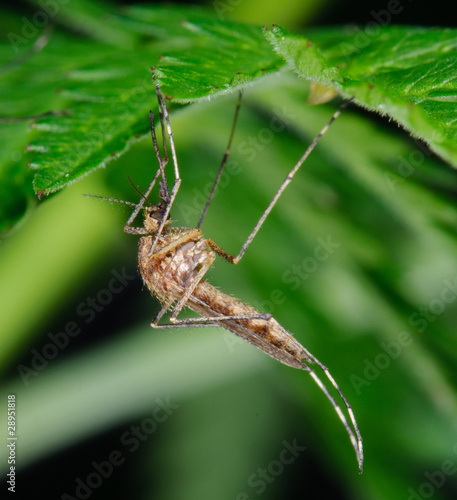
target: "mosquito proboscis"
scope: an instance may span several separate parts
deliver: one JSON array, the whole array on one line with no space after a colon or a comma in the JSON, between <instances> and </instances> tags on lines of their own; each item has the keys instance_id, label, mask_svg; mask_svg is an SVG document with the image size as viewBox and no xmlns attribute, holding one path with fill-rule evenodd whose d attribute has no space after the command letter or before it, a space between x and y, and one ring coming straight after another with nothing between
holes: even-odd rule
<instances>
[{"instance_id":1,"label":"mosquito proboscis","mask_svg":"<svg viewBox=\"0 0 457 500\"><path fill-rule=\"evenodd\" d=\"M196 228L171 227L170 222L170 212L181 184L177 158L169 116L164 96L157 83L156 90L159 106L159 115L163 140L163 153L161 153L156 136L153 113L150 111L151 135L159 169L138 204L126 203L135 207L124 228L125 233L141 235L138 258L140 271L144 282L153 296L157 297L162 307L150 325L155 328L186 328L198 326L219 326L235 334L285 365L307 371L331 403L348 434L356 454L360 474L363 466L363 453L362 438L350 404L326 367L306 349L269 314L264 314L213 287L203 278L215 260L217 255L234 265L240 261L270 212L296 173L335 119L347 105L348 100L337 110L289 173L236 256L229 255L210 239L205 239L200 228L228 158L241 103L241 93L238 101L229 142L213 187ZM349 416L352 428L338 403L309 364L315 364L321 369L342 400ZM167 142L170 148L174 174L173 187L169 189L165 175L165 168L168 163ZM179 319L178 315L185 306L201 316L196 318ZM160 201L156 206L149 202L149 196L158 181ZM144 227L132 227L133 222L141 210L144 210ZM169 324L158 324L169 309L171 313ZM107 198L112 201L123 201Z\"/></svg>"}]
</instances>

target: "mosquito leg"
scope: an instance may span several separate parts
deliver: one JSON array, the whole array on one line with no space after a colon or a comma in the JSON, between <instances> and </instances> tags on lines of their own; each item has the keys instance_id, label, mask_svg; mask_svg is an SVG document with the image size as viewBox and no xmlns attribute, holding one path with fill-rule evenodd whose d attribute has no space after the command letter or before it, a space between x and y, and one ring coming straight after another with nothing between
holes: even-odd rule
<instances>
[{"instance_id":1,"label":"mosquito leg","mask_svg":"<svg viewBox=\"0 0 457 500\"><path fill-rule=\"evenodd\" d=\"M238 118L241 105L242 91L240 91L236 107L234 119L230 135L228 144L225 152L215 180L203 210L199 221L196 227L200 228L203 222L210 204L214 196L216 189L226 165L228 160Z\"/></svg>"},{"instance_id":2,"label":"mosquito leg","mask_svg":"<svg viewBox=\"0 0 457 500\"><path fill-rule=\"evenodd\" d=\"M217 255L230 263L235 264L239 263L237 262L239 261L235 261L235 257L227 253L218 246L213 240L209 239L206 240L209 246Z\"/></svg>"},{"instance_id":3,"label":"mosquito leg","mask_svg":"<svg viewBox=\"0 0 457 500\"><path fill-rule=\"evenodd\" d=\"M140 211L142 209L147 198L151 192L158 178L161 173L160 168L156 173L153 179L148 188L142 197L140 201L136 206L130 217L124 226L124 230L126 233L130 233L130 227L136 217ZM148 234L146 233L140 233L134 232L133 234ZM140 228L131 228L134 229L142 229Z\"/></svg>"},{"instance_id":4,"label":"mosquito leg","mask_svg":"<svg viewBox=\"0 0 457 500\"><path fill-rule=\"evenodd\" d=\"M319 387L324 393L334 408L340 420L343 424L349 436L357 457L359 468L359 473L362 473L363 461L363 449L362 438L351 406L326 366L324 365L308 351L304 349L307 359L311 362L316 364L324 373L341 398L348 412L355 434L349 425L341 409L317 375L309 366L305 368Z\"/></svg>"},{"instance_id":5,"label":"mosquito leg","mask_svg":"<svg viewBox=\"0 0 457 500\"><path fill-rule=\"evenodd\" d=\"M178 236L170 243L160 247L153 255L158 256L166 253L181 245L190 241L197 241L201 236L201 230L193 228L180 228L182 233Z\"/></svg>"},{"instance_id":6,"label":"mosquito leg","mask_svg":"<svg viewBox=\"0 0 457 500\"><path fill-rule=\"evenodd\" d=\"M170 124L169 116L164 97L161 92L158 84L156 84L156 91L159 103L159 110L161 110L162 116L161 123L165 122L163 126L166 130L170 147L175 176L175 179L171 193L167 201L167 205L158 229L155 235L150 249L148 255L152 256L158 240L169 217L169 214L179 189L181 182L178 165L176 152L173 137L173 135Z\"/></svg>"},{"instance_id":7,"label":"mosquito leg","mask_svg":"<svg viewBox=\"0 0 457 500\"><path fill-rule=\"evenodd\" d=\"M296 173L314 149L321 138L327 131L331 125L352 100L352 99L343 103L337 111L333 115L327 124L323 128L310 145L294 167L287 176L283 182L272 200L262 215L251 233L243 245L239 253L236 257L228 261L235 264L239 262L250 245L273 208L284 191L293 178Z\"/></svg>"},{"instance_id":8,"label":"mosquito leg","mask_svg":"<svg viewBox=\"0 0 457 500\"><path fill-rule=\"evenodd\" d=\"M171 303L170 301L165 301L162 305L161 309L157 315L152 322L151 325L154 328L159 328L159 326L157 325L160 320L164 315L170 307Z\"/></svg>"},{"instance_id":9,"label":"mosquito leg","mask_svg":"<svg viewBox=\"0 0 457 500\"><path fill-rule=\"evenodd\" d=\"M154 149L157 157L163 185L163 188L166 194L167 200L169 196L169 191L164 169L168 163L168 159L166 138L163 111L163 109L159 99L158 101L159 111L159 120L161 125L163 144L163 157L161 156L157 141L154 124L154 117L152 111L149 112L150 119L151 125L151 133Z\"/></svg>"},{"instance_id":10,"label":"mosquito leg","mask_svg":"<svg viewBox=\"0 0 457 500\"><path fill-rule=\"evenodd\" d=\"M197 324L182 324L179 322L175 322L177 323L167 324L163 324L159 325L151 323L151 326L155 329L169 329L186 328L207 327L215 327L219 326L213 323L204 323L196 325Z\"/></svg>"},{"instance_id":11,"label":"mosquito leg","mask_svg":"<svg viewBox=\"0 0 457 500\"><path fill-rule=\"evenodd\" d=\"M268 320L272 317L271 314L249 314L247 315L219 316L204 318L196 318L176 319L175 322L168 324L156 325L154 319L154 324L150 324L155 328L169 329L178 328L187 328L219 326L218 323L230 320Z\"/></svg>"},{"instance_id":12,"label":"mosquito leg","mask_svg":"<svg viewBox=\"0 0 457 500\"><path fill-rule=\"evenodd\" d=\"M137 227L125 226L124 228L124 232L128 234L137 235L141 235L141 236L150 234L148 230L144 227Z\"/></svg>"},{"instance_id":13,"label":"mosquito leg","mask_svg":"<svg viewBox=\"0 0 457 500\"><path fill-rule=\"evenodd\" d=\"M167 202L169 202L169 194L164 169L168 162L168 158L166 144L166 140L164 118L164 109L166 110L163 97L161 96L159 88L157 89L158 95L159 114L162 131L163 141L163 148L164 152L162 157L159 147L155 130L154 115L152 111L149 111L151 136L156 157L159 167L151 183L132 213L125 226L124 231L131 234L148 234L143 232L137 232L131 233L130 226L144 205L155 184L160 175L163 188L161 191L165 191L166 195L165 197ZM161 233L165 224L166 218L165 218L157 235L157 239ZM168 118L168 113L165 114ZM137 228L132 228L136 230Z\"/></svg>"},{"instance_id":14,"label":"mosquito leg","mask_svg":"<svg viewBox=\"0 0 457 500\"><path fill-rule=\"evenodd\" d=\"M270 314L262 314L257 314L234 315L222 316L217 316L197 318L189 318L177 320L173 320L176 322L170 324L180 325L178 324L190 324L196 326L208 323L217 323L226 321L231 320L263 320L267 321L273 316Z\"/></svg>"},{"instance_id":15,"label":"mosquito leg","mask_svg":"<svg viewBox=\"0 0 457 500\"><path fill-rule=\"evenodd\" d=\"M221 326L217 323L229 320L261 320L268 321L273 316L270 314L263 314L259 313L238 315L219 315L204 317L181 319L177 319L176 317L182 309L183 305L180 307L178 303L174 308L171 319L172 323L169 324L157 325L156 321L150 325L156 328L186 328L210 326ZM202 302L194 297L194 300L209 312L210 310L205 302ZM304 364L300 362L300 368L305 369L309 368ZM160 318L167 309L165 305L161 312ZM199 281L196 277L195 282ZM195 290L195 286L191 288ZM173 315L176 319L172 319Z\"/></svg>"},{"instance_id":16,"label":"mosquito leg","mask_svg":"<svg viewBox=\"0 0 457 500\"><path fill-rule=\"evenodd\" d=\"M180 179L176 152L173 138L173 134L171 129L168 110L165 101L164 97L160 90L160 86L156 83L156 93L158 98L159 106L159 112L160 114L164 148L165 153L164 160L168 161L168 157L166 151L166 136L168 136L172 157L173 164L175 175L175 180ZM166 128L166 134L164 133Z\"/></svg>"}]
</instances>

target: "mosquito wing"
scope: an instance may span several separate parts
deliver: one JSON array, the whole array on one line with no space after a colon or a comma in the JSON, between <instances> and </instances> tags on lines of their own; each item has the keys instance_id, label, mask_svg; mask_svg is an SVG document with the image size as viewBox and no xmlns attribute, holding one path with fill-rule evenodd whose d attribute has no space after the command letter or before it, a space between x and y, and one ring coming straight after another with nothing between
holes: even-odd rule
<instances>
[{"instance_id":1,"label":"mosquito wing","mask_svg":"<svg viewBox=\"0 0 457 500\"><path fill-rule=\"evenodd\" d=\"M249 327L250 323L255 322L258 331L259 323L265 322L265 326L264 330L269 332L270 337L272 332L278 334L282 339L286 338L298 352L306 352L303 348L273 317L268 320L238 320L228 319L215 322L214 324L223 328L231 332L283 364L299 369L309 371L308 366L287 351L264 338ZM261 314L250 307L215 289L206 282L202 281L186 303L187 307L204 317L249 314ZM223 311L218 307L211 307L211 301L201 299L206 296L201 292L209 289L216 290L218 295L228 298L232 302L239 306L237 309L230 311L225 310Z\"/></svg>"}]
</instances>

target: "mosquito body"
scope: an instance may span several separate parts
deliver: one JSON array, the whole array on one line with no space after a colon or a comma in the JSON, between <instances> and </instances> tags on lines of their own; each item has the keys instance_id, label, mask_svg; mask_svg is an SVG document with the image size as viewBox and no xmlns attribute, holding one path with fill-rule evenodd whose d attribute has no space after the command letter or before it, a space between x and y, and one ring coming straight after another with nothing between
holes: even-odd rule
<instances>
[{"instance_id":1,"label":"mosquito body","mask_svg":"<svg viewBox=\"0 0 457 500\"><path fill-rule=\"evenodd\" d=\"M301 361L312 362L304 348L270 315L262 314L250 306L218 290L201 278L216 260L216 253L211 249L216 245L211 240L203 239L200 229L165 227L157 242L154 255L148 256L157 228L157 222L147 213L144 224L151 232L151 236L142 236L139 248L139 267L144 282L151 292L163 305L164 312L175 304L170 320L176 324L158 325L159 316L151 325L157 328L172 327L194 323L202 324L207 320L207 326L214 326L215 322L220 326L241 337L279 361L295 368L307 369ZM183 305L204 317L193 320L175 320Z\"/></svg>"},{"instance_id":2,"label":"mosquito body","mask_svg":"<svg viewBox=\"0 0 457 500\"><path fill-rule=\"evenodd\" d=\"M169 214L181 182L169 118L164 98L157 84L156 88L159 104L159 111L163 137L163 156L158 146L154 125L154 117L150 111L152 139L159 167L153 180L135 208L124 229L129 234L141 235L138 258L140 271L145 285L163 306L151 324L155 328L188 328L196 326L219 326L235 334L283 364L308 372L332 404L347 431L356 454L360 472L362 472L363 458L362 440L351 407L326 367L307 350L269 314L264 314L215 288L202 278L218 256L234 264L238 263L287 185L340 111L334 115L329 123L316 138L294 168L289 174L236 257L227 254L211 240L204 238L200 228L228 156L240 105L239 99L228 147L212 190L197 228L177 228L170 225ZM348 423L344 413L328 390L311 367L313 363L322 370L341 398L348 413L352 427ZM175 176L173 187L169 190L164 170L168 162L167 149L167 139L170 146ZM161 201L155 206L149 203L148 197L158 180ZM197 318L178 319L178 315L185 306L201 316ZM131 227L140 210L144 210L144 227ZM171 309L170 324L159 324L160 319Z\"/></svg>"}]
</instances>

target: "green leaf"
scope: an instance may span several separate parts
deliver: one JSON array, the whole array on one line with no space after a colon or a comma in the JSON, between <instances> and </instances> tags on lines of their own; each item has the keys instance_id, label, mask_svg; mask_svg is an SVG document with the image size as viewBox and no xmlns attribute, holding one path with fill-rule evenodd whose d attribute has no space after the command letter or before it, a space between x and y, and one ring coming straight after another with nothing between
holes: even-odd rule
<instances>
[{"instance_id":1,"label":"green leaf","mask_svg":"<svg viewBox=\"0 0 457 500\"><path fill-rule=\"evenodd\" d=\"M426 141L431 149L457 167L457 79L455 75L457 39L457 30L407 27L399 26L378 27L376 32L361 31L358 27L317 30L309 33L309 40L276 27L265 31L266 38L272 43L276 51L288 61L299 75L334 88L345 97L355 97L355 102L367 108L392 117L414 135Z\"/></svg>"},{"instance_id":2,"label":"green leaf","mask_svg":"<svg viewBox=\"0 0 457 500\"><path fill-rule=\"evenodd\" d=\"M14 226L22 217L29 206L36 203L36 198L33 193L32 184L33 175L31 171L23 167L23 154L26 143L27 123L12 123L10 124L0 124L0 142L3 146L0 150L0 233L6 232Z\"/></svg>"},{"instance_id":3,"label":"green leaf","mask_svg":"<svg viewBox=\"0 0 457 500\"><path fill-rule=\"evenodd\" d=\"M48 115L34 123L35 132L27 147L30 152L28 167L36 171L33 182L34 191L40 196L59 190L123 153L133 142L149 132L148 109L156 109L155 91L149 67L156 66L155 73L163 85L163 91L177 101L186 101L234 90L279 69L285 62L274 54L259 28L235 23L221 23L214 16L195 9L136 8L126 9L125 15L118 17L112 22L137 40L135 48L121 48L86 40L78 40L61 33L54 34L45 49L24 64L15 68L4 76L5 90L0 112L4 116L31 116L52 110L69 111L65 116ZM1 48L4 61L8 60L11 50L6 45Z\"/></svg>"},{"instance_id":4,"label":"green leaf","mask_svg":"<svg viewBox=\"0 0 457 500\"><path fill-rule=\"evenodd\" d=\"M154 74L168 98L178 102L188 102L236 90L281 69L286 61L275 54L258 27L219 21L214 15L198 9L147 7L129 7L116 16L112 15L106 20L122 32L128 33L132 42L121 48L87 40L76 40L65 34L56 33L42 52L4 76L5 87L2 114L6 116L28 116L52 110L69 111L67 116L49 115L34 124L35 131L27 147L29 151L28 167L35 171L33 186L39 196L57 191L122 154L136 140L149 133L148 110L157 108L149 68L154 67ZM344 33L340 30L314 32L313 43L277 28L267 32L267 38L287 61L292 62L299 74L336 88L345 96L355 95L357 102L391 115L417 135L427 140L434 150L453 161L455 128L451 119L453 106L452 95L436 87L430 92L423 77L413 96L411 82L421 72L417 56L420 48L421 64L429 64L452 47L452 30L408 30L410 43L406 43L405 27L382 30L376 41L362 49L356 47L358 32ZM86 8L83 1L72 17L76 27L88 16L95 18L98 11L87 10L82 18L78 12ZM19 212L7 204L5 210L5 227L16 220ZM6 185L12 184L11 165L7 162L1 170ZM9 47L3 46L0 51L3 61L8 59ZM64 8L56 16L57 22L67 15ZM23 163L22 178L31 176ZM410 78L396 75L397 71L409 72ZM396 45L395 59L391 53Z\"/></svg>"},{"instance_id":5,"label":"green leaf","mask_svg":"<svg viewBox=\"0 0 457 500\"><path fill-rule=\"evenodd\" d=\"M284 65L284 61L275 55L263 38L262 31L260 27L238 23L222 22L206 15L204 18L193 16L181 21L181 25L192 38L192 46L169 51L161 57L155 71L163 90L174 102L188 102L224 92L231 92L280 69ZM149 8L135 8L128 12L132 17L143 23L144 33L148 32L150 24L156 22L156 11Z\"/></svg>"}]
</instances>

